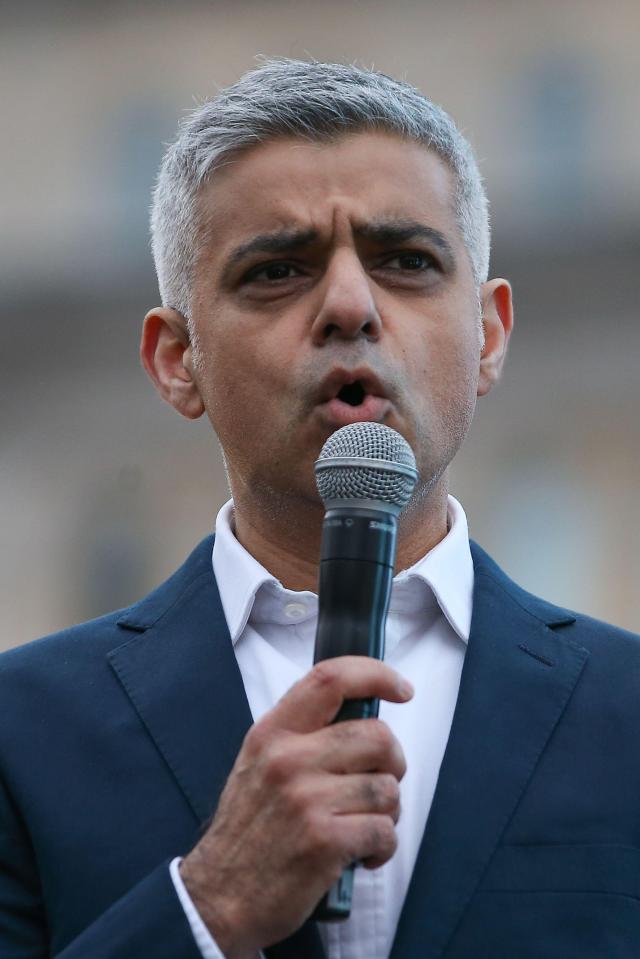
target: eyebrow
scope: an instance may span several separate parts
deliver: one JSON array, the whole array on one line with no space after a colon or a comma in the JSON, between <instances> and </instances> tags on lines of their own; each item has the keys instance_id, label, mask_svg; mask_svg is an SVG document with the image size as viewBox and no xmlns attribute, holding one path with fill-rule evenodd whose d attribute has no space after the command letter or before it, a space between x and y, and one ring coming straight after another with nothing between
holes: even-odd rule
<instances>
[{"instance_id":1,"label":"eyebrow","mask_svg":"<svg viewBox=\"0 0 640 959\"><path fill-rule=\"evenodd\" d=\"M310 245L319 239L318 231L311 229L304 230L294 229L282 229L271 232L257 235L233 249L227 259L228 266L232 266L253 255L260 253L276 254L290 252Z\"/></svg>"},{"instance_id":2,"label":"eyebrow","mask_svg":"<svg viewBox=\"0 0 640 959\"><path fill-rule=\"evenodd\" d=\"M382 218L354 227L355 236L372 242L382 247L387 247L413 240L423 240L435 246L443 258L445 267L452 268L455 263L455 254L452 246L443 233L418 221L402 218ZM240 244L232 250L226 260L225 273L244 260L256 254L286 254L305 248L319 241L320 235L316 229L280 229L270 232L259 234Z\"/></svg>"},{"instance_id":3,"label":"eyebrow","mask_svg":"<svg viewBox=\"0 0 640 959\"><path fill-rule=\"evenodd\" d=\"M356 235L382 246L391 246L414 240L422 240L435 246L445 261L445 266L453 267L455 260L455 254L452 245L442 232L419 221L401 218L383 218L358 226L355 231Z\"/></svg>"}]
</instances>

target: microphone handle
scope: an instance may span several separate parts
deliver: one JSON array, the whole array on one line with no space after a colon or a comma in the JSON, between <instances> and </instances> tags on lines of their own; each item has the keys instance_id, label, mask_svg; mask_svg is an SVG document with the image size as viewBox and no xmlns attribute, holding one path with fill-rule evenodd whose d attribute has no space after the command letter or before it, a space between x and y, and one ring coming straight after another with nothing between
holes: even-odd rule
<instances>
[{"instance_id":1,"label":"microphone handle","mask_svg":"<svg viewBox=\"0 0 640 959\"><path fill-rule=\"evenodd\" d=\"M343 655L360 655L383 659L385 626L392 584L397 525L396 517L382 511L354 507L328 510L324 521L319 579L319 607L314 662ZM352 862L321 900L312 915L313 919L323 921L345 920L350 916L355 866ZM378 717L379 705L378 698L346 700L332 722Z\"/></svg>"}]
</instances>

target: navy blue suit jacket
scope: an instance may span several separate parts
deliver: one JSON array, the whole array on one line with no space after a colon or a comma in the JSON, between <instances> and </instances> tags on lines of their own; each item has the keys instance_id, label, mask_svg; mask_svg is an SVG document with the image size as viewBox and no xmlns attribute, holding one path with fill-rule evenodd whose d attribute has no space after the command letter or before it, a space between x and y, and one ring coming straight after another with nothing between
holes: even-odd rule
<instances>
[{"instance_id":1,"label":"navy blue suit jacket","mask_svg":"<svg viewBox=\"0 0 640 959\"><path fill-rule=\"evenodd\" d=\"M167 862L192 848L211 816L251 718L212 572L210 537L169 581L135 606L0 656L0 958L11 959L200 959L169 877ZM640 957L640 643L632 635L550 605L520 590L474 545L475 589L471 632L452 729L418 859L399 924L391 959L574 959ZM317 929L309 922L287 941L266 950L270 959L322 959Z\"/></svg>"}]
</instances>

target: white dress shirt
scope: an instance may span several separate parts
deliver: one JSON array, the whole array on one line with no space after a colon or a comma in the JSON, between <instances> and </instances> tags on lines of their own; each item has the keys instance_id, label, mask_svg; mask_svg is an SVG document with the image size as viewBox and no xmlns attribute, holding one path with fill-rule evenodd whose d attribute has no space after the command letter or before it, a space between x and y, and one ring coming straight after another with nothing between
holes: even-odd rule
<instances>
[{"instance_id":1,"label":"white dress shirt","mask_svg":"<svg viewBox=\"0 0 640 959\"><path fill-rule=\"evenodd\" d=\"M327 959L388 959L424 830L452 722L471 621L474 574L464 510L452 496L448 501L448 535L424 557L394 578L386 631L385 661L413 684L416 693L410 702L401 704L381 702L379 714L402 744L408 769L400 785L402 814L397 825L398 848L392 859L377 870L356 869L351 918L341 923L318 923ZM312 667L318 604L317 594L287 590L243 548L233 533L233 505L230 500L217 515L213 565L223 608L253 717L257 721ZM225 959L194 907L178 872L179 858L171 864L171 876L204 959Z\"/></svg>"}]
</instances>

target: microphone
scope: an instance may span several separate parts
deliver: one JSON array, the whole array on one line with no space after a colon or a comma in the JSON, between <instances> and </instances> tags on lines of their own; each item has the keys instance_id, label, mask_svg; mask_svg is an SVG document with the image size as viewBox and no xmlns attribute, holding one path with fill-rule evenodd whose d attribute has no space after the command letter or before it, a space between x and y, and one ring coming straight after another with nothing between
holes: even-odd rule
<instances>
[{"instance_id":1,"label":"microphone","mask_svg":"<svg viewBox=\"0 0 640 959\"><path fill-rule=\"evenodd\" d=\"M390 597L395 559L398 515L411 497L418 475L412 449L403 437L390 427L375 422L358 422L336 430L325 443L315 464L317 487L326 509L323 526L318 589L318 620L315 644L314 662L342 655L360 655L383 659L385 625ZM347 867L318 904L311 918L324 921L345 919L350 916L355 863ZM333 722L378 717L379 699L345 700Z\"/></svg>"}]
</instances>

